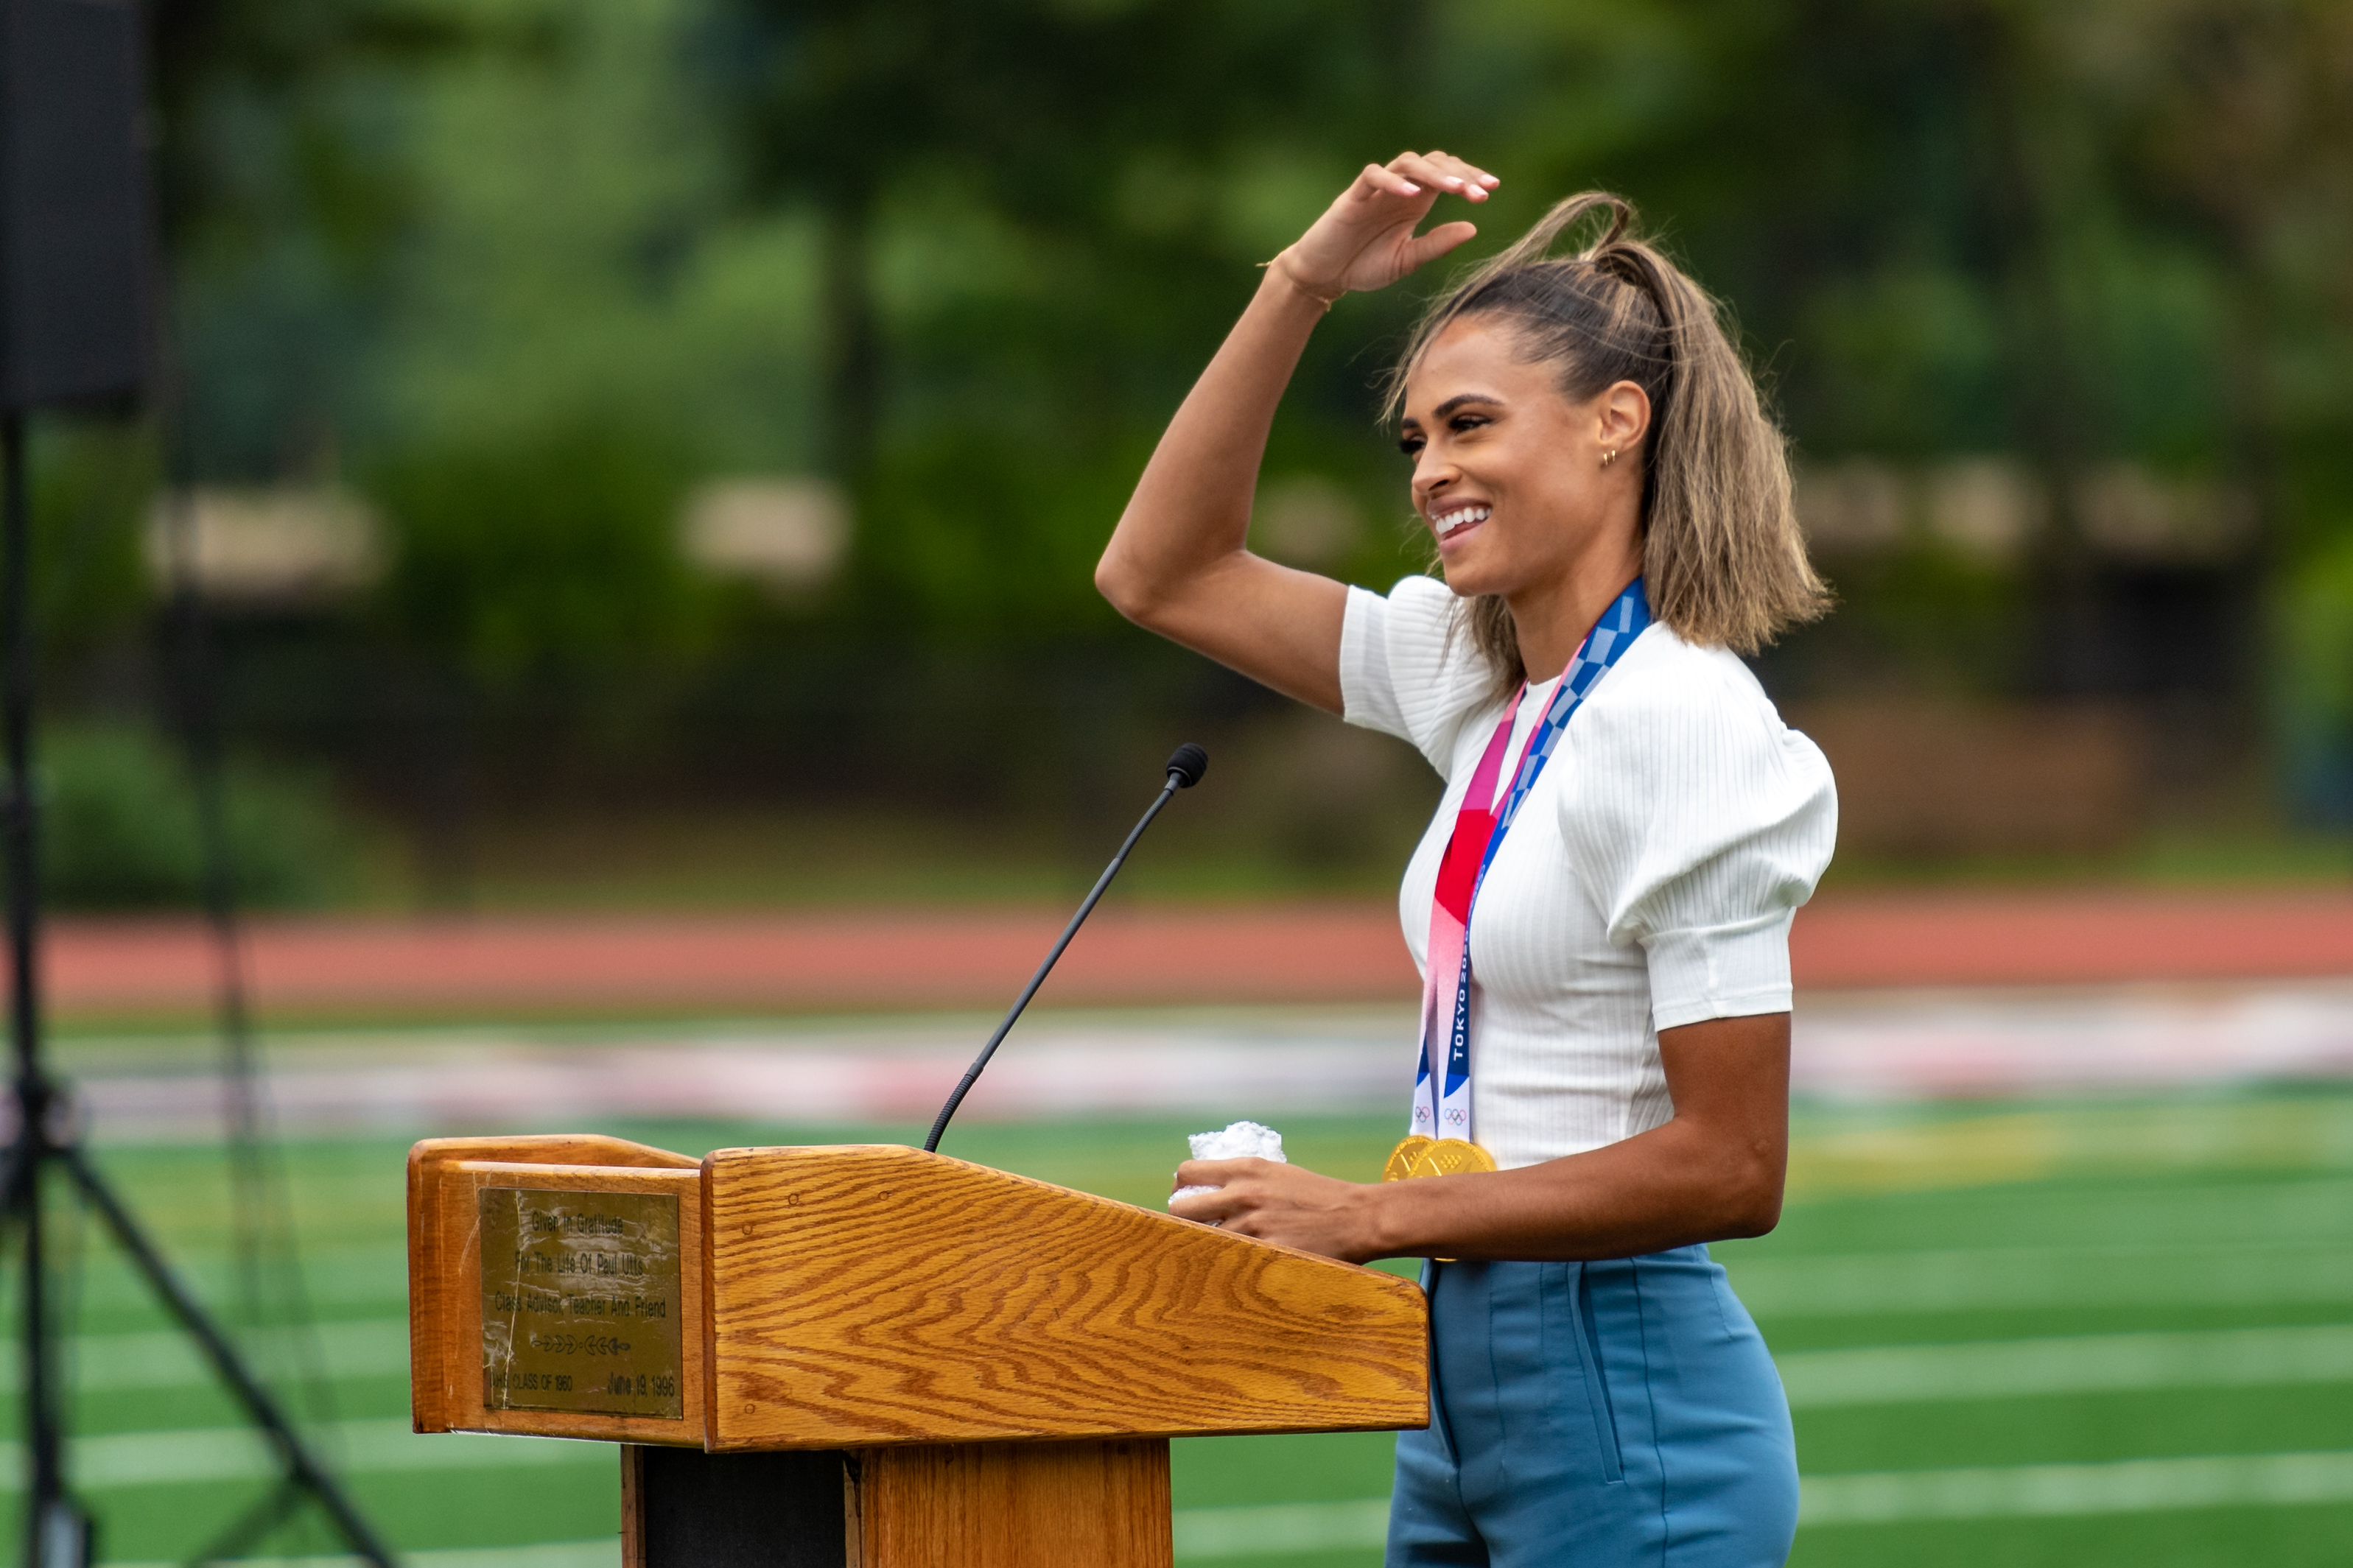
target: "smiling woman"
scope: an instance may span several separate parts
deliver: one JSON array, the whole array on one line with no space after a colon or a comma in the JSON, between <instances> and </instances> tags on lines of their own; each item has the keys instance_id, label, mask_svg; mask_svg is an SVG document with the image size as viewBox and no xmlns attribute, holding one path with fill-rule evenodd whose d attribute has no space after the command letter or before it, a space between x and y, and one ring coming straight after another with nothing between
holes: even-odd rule
<instances>
[{"instance_id":1,"label":"smiling woman","mask_svg":"<svg viewBox=\"0 0 2353 1568\"><path fill-rule=\"evenodd\" d=\"M1482 204L1499 181L1461 160L1436 152L1373 165L1285 252L1168 427L1103 557L1097 584L1127 616L1292 695L1412 743L1449 783L1439 811L1406 871L1399 907L1425 992L1408 1130L1381 1184L1356 1184L1261 1160L1187 1162L1175 1213L1342 1258L1428 1258L1433 1355L1431 1427L1401 1437L1388 1549L1390 1564L1664 1563L1670 1568L1764 1568L1787 1557L1798 1505L1788 1409L1761 1339L1704 1244L1773 1227L1787 1165L1790 918L1828 864L1837 813L1829 770L1812 743L1787 730L1739 657L1823 605L1792 516L1784 447L1706 295L1630 229L1631 210L1614 195L1575 196L1432 306L1391 384L1416 510L1430 529L1445 581L1409 577L1383 596L1258 558L1245 548L1251 498L1272 416L1314 324L1346 291L1381 288L1472 237L1467 221L1415 232L1441 194ZM1603 233L1584 251L1555 258L1560 237L1599 217Z\"/></svg>"},{"instance_id":2,"label":"smiling woman","mask_svg":"<svg viewBox=\"0 0 2353 1568\"><path fill-rule=\"evenodd\" d=\"M1450 585L1473 600L1468 616L1481 648L1508 684L1523 675L1519 641L1546 606L1540 595L1516 604L1450 552L1452 527L1475 493L1419 461L1432 441L1486 429L1509 412L1525 426L1513 447L1523 463L1542 463L1567 493L1555 497L1550 516L1586 518L1616 540L1631 521L1647 595L1659 619L1689 642L1753 654L1788 625L1817 616L1827 605L1794 515L1785 447L1707 295L1652 247L1629 232L1634 213L1621 198L1594 192L1560 202L1535 229L1434 302L1390 375L1389 411L1403 414L1401 447L1417 460L1417 508L1433 523ZM1549 255L1561 237L1599 215L1608 227L1591 248L1567 258ZM1580 416L1602 447L1593 467L1558 461L1580 435ZM1417 388L1433 398L1436 433L1426 431L1409 401ZM1549 647L1534 647L1528 664L1556 668ZM1481 384L1518 372L1512 394ZM1481 478L1497 458L1472 461ZM1576 638L1583 622L1555 631ZM1621 454L1640 456L1618 470Z\"/></svg>"}]
</instances>

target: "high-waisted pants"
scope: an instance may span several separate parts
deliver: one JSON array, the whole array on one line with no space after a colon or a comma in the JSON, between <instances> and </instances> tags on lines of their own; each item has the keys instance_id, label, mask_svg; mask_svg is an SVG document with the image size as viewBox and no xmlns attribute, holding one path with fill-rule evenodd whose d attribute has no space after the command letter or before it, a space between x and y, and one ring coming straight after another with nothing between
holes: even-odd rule
<instances>
[{"instance_id":1,"label":"high-waisted pants","mask_svg":"<svg viewBox=\"0 0 2353 1568\"><path fill-rule=\"evenodd\" d=\"M1447 1263L1428 1265L1432 1320L1432 1422L1428 1429L1399 1434L1387 1568L1780 1568L1789 1552L1797 1519L1798 1484L1790 1415L1778 1377L1757 1327L1703 1246L1630 1258L1585 1263Z\"/></svg>"}]
</instances>

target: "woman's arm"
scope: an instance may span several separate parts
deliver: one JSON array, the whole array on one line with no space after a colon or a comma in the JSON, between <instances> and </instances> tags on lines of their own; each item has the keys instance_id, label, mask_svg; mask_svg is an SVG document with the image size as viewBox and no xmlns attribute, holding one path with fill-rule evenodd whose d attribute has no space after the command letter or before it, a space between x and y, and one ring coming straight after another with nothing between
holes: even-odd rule
<instances>
[{"instance_id":1,"label":"woman's arm","mask_svg":"<svg viewBox=\"0 0 2353 1568\"><path fill-rule=\"evenodd\" d=\"M1165 432L1097 567L1096 585L1125 616L1290 695L1335 712L1342 707L1337 659L1345 590L1338 582L1256 558L1245 544L1264 446L1280 400L1316 321L1342 293L1384 287L1475 235L1468 222L1449 223L1417 237L1413 231L1441 193L1482 202L1498 181L1459 159L1435 153L1401 154L1386 165L1369 165L1304 236L1269 264L1258 292Z\"/></svg>"},{"instance_id":2,"label":"woman's arm","mask_svg":"<svg viewBox=\"0 0 2353 1568\"><path fill-rule=\"evenodd\" d=\"M1172 1204L1173 1213L1353 1262L1396 1255L1535 1260L1619 1258L1694 1243L1764 1234L1778 1221L1787 1163L1789 1016L1784 1013L1705 1021L1661 1032L1658 1039L1675 1115L1659 1128L1601 1149L1504 1173L1462 1174L1374 1184L1353 1184L1266 1161L1188 1162L1177 1171L1177 1185L1217 1185L1220 1190Z\"/></svg>"}]
</instances>

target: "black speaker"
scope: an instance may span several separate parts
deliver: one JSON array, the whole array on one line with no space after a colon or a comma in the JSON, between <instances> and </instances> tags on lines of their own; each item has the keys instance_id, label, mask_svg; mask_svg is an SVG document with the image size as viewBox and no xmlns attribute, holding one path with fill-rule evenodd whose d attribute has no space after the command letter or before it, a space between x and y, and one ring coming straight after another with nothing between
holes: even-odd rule
<instances>
[{"instance_id":1,"label":"black speaker","mask_svg":"<svg viewBox=\"0 0 2353 1568\"><path fill-rule=\"evenodd\" d=\"M636 1492L640 1563L646 1568L837 1568L848 1559L848 1510L851 1494L845 1483L846 1455L839 1451L769 1451L712 1454L693 1449L643 1446L631 1450L640 1467Z\"/></svg>"},{"instance_id":2,"label":"black speaker","mask_svg":"<svg viewBox=\"0 0 2353 1568\"><path fill-rule=\"evenodd\" d=\"M153 363L153 276L145 79L141 14L135 0L0 0L0 409L17 411L43 405L126 403L146 388Z\"/></svg>"}]
</instances>

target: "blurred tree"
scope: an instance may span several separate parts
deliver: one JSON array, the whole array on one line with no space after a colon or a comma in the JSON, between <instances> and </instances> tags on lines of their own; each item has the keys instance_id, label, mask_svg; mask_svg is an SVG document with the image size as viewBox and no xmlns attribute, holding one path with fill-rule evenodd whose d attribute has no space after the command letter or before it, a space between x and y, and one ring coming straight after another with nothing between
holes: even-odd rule
<instances>
[{"instance_id":1,"label":"blurred tree","mask_svg":"<svg viewBox=\"0 0 2353 1568\"><path fill-rule=\"evenodd\" d=\"M186 464L197 474L260 479L321 468L352 433L367 428L372 316L380 303L412 192L392 133L402 97L422 68L446 58L475 37L461 17L427 0L158 0L153 13L159 205L170 272Z\"/></svg>"},{"instance_id":2,"label":"blurred tree","mask_svg":"<svg viewBox=\"0 0 2353 1568\"><path fill-rule=\"evenodd\" d=\"M376 482L393 518L397 546L387 596L406 634L488 683L510 682L548 667L573 670L641 662L681 648L692 620L688 580L670 530L681 491L682 466L655 434L628 426L575 423L453 448L416 448Z\"/></svg>"},{"instance_id":3,"label":"blurred tree","mask_svg":"<svg viewBox=\"0 0 2353 1568\"><path fill-rule=\"evenodd\" d=\"M1030 702L1068 749L1154 703L1209 700L1092 595L1086 571L1157 430L1271 256L1366 158L1441 143L1506 175L1477 250L1501 244L1558 195L1599 184L1627 191L1738 313L1807 460L1863 459L1917 474L1960 457L2031 466L2056 517L2031 562L1968 558L1926 536L1883 560L1838 563L1851 612L1794 639L1774 679L2021 692L2200 689L2247 712L2254 661L2157 656L2186 615L2252 620L2255 595L2353 531L2347 383L2345 9L2302 0L2107 0L2063 10L1992 0L1894 8L1861 0L1671 0L1649 7L1508 0L850 0L825 8L769 0L165 0L159 20L170 240L179 261L201 472L259 478L343 462L378 491L402 551L377 615L311 628L355 668L417 648L551 716L483 730L536 763L551 726L603 724L649 669L709 684L677 710L714 737L630 747L646 757L740 752L745 731L811 732L886 771L913 692L981 730L987 701ZM1338 309L1315 337L1273 436L1268 476L1381 525L1337 529L1329 569L1383 584L1417 560L1398 468L1371 420L1370 380L1436 276ZM853 488L858 528L846 575L792 601L701 597L676 568L666 509L700 477L817 470ZM2229 566L2133 564L2094 546L2074 512L2085 479L2122 464L2260 493L2264 548Z\"/></svg>"},{"instance_id":4,"label":"blurred tree","mask_svg":"<svg viewBox=\"0 0 2353 1568\"><path fill-rule=\"evenodd\" d=\"M2348 551L2353 542L2353 16L2344 6L2297 0L2167 0L2161 4L2096 6L2075 28L2080 94L2103 119L2116 153L2117 189L2143 220L2192 252L2219 280L2212 460L2253 499L2258 539L2233 586L2253 611L2271 611L2268 640L2249 637L2236 652L2250 684L2268 668L2278 698L2274 735L2290 785L2309 813L2339 823L2353 818L2353 712L2342 697L2352 673L2341 625Z\"/></svg>"},{"instance_id":5,"label":"blurred tree","mask_svg":"<svg viewBox=\"0 0 2353 1568\"><path fill-rule=\"evenodd\" d=\"M1004 630L1103 623L1084 573L1151 427L1240 300L1247 271L1286 242L1364 159L1403 132L1419 5L1350 5L1314 0L1270 5L878 0L819 9L740 0L718 53L736 110L747 192L754 201L808 205L823 225L822 464L861 496L860 558L870 584L947 626L979 621Z\"/></svg>"},{"instance_id":6,"label":"blurred tree","mask_svg":"<svg viewBox=\"0 0 2353 1568\"><path fill-rule=\"evenodd\" d=\"M119 725L79 725L54 730L42 737L42 783L45 798L43 873L47 892L60 906L78 910L196 907L203 890L203 849L195 795L181 758L144 730ZM260 908L312 908L353 893L363 879L361 835L323 783L311 773L238 760L229 767L227 826L241 900Z\"/></svg>"}]
</instances>

